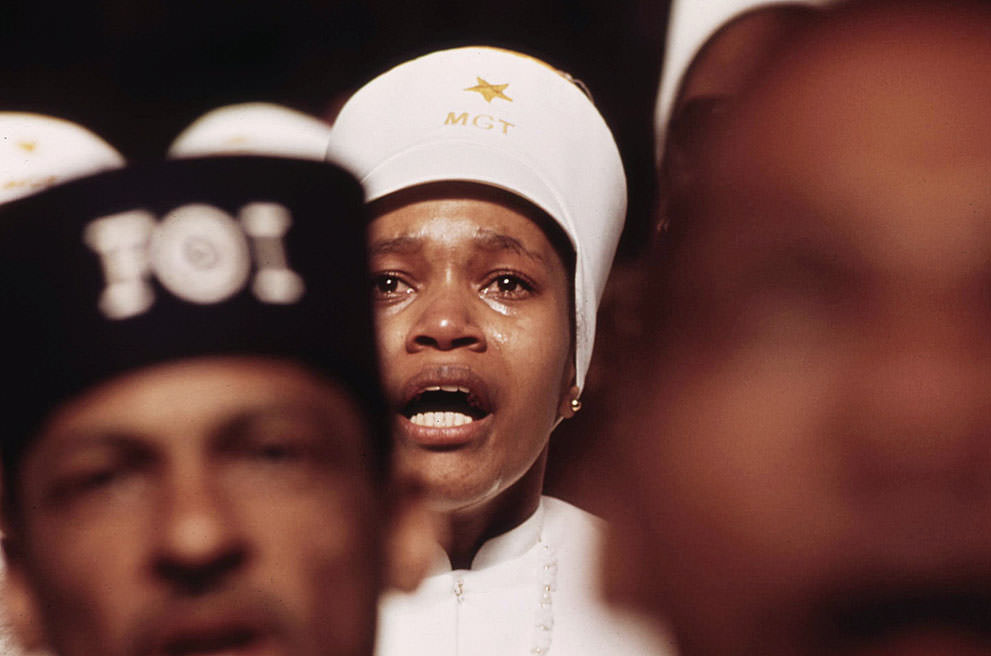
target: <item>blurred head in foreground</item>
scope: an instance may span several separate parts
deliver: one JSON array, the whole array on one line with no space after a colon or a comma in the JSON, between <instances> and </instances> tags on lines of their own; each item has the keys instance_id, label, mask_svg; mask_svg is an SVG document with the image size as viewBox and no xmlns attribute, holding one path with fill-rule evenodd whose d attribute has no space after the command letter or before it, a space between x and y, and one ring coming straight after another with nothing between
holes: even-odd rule
<instances>
[{"instance_id":1,"label":"blurred head in foreground","mask_svg":"<svg viewBox=\"0 0 991 656\"><path fill-rule=\"evenodd\" d=\"M789 41L721 116L699 133L674 189L667 240L654 258L643 306L647 330L629 374L631 419L615 433L623 465L614 485L629 495L611 557L613 593L670 620L684 654L974 654L991 650L991 234L991 74L991 14L987 5L932 2L852 5L832 11Z\"/></svg>"},{"instance_id":2,"label":"blurred head in foreground","mask_svg":"<svg viewBox=\"0 0 991 656\"><path fill-rule=\"evenodd\" d=\"M381 486L390 447L383 425L367 294L360 186L347 175L324 163L240 157L169 162L102 173L9 204L0 210L0 302L5 324L3 359L8 380L3 440L4 526L12 600L36 642L63 656L102 654L370 654L382 562L379 526L385 510Z\"/></svg>"}]
</instances>

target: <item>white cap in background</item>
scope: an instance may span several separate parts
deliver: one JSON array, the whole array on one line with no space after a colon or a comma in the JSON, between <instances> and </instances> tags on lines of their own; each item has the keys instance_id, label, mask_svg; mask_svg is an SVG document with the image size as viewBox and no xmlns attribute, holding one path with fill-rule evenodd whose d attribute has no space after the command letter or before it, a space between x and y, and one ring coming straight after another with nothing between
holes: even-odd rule
<instances>
[{"instance_id":1,"label":"white cap in background","mask_svg":"<svg viewBox=\"0 0 991 656\"><path fill-rule=\"evenodd\" d=\"M179 158L218 155L262 155L323 161L330 132L330 125L314 117L290 108L271 103L253 102L226 106L211 110L197 119L178 135L169 148L168 157Z\"/></svg>"},{"instance_id":2,"label":"white cap in background","mask_svg":"<svg viewBox=\"0 0 991 656\"><path fill-rule=\"evenodd\" d=\"M663 154L666 134L672 111L684 74L706 42L724 25L748 12L764 7L787 4L816 6L828 4L834 0L672 0L659 90L655 107L655 135L656 157L658 162Z\"/></svg>"},{"instance_id":3,"label":"white cap in background","mask_svg":"<svg viewBox=\"0 0 991 656\"><path fill-rule=\"evenodd\" d=\"M420 184L443 181L469 181L498 187L532 202L559 223L575 249L576 383L581 388L590 359L595 332L595 316L625 219L626 182L620 155L610 130L590 99L569 77L541 61L519 53L488 47L466 47L432 53L397 66L366 84L344 105L334 124L328 158L350 168L363 183L369 201Z\"/></svg>"},{"instance_id":4,"label":"white cap in background","mask_svg":"<svg viewBox=\"0 0 991 656\"><path fill-rule=\"evenodd\" d=\"M21 112L0 112L0 203L4 203L42 190L59 183L105 170L122 167L125 163L124 158L104 140L86 128L67 120L45 115Z\"/></svg>"}]
</instances>

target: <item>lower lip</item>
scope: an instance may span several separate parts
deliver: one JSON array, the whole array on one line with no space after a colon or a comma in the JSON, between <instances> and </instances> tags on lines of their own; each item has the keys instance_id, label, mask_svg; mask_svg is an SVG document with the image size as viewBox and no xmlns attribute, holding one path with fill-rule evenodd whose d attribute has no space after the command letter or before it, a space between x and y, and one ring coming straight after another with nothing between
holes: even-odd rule
<instances>
[{"instance_id":1,"label":"lower lip","mask_svg":"<svg viewBox=\"0 0 991 656\"><path fill-rule=\"evenodd\" d=\"M452 427L434 427L417 425L404 416L400 415L399 422L399 430L404 441L412 443L423 448L450 449L466 446L481 439L491 423L493 415L491 413L482 418L474 420L470 423Z\"/></svg>"}]
</instances>

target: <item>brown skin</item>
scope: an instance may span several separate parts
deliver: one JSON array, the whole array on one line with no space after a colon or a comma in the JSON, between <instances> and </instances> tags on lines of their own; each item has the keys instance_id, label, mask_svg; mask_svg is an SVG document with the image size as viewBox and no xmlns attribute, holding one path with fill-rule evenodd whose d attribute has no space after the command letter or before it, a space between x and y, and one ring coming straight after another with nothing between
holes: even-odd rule
<instances>
[{"instance_id":1,"label":"brown skin","mask_svg":"<svg viewBox=\"0 0 991 656\"><path fill-rule=\"evenodd\" d=\"M931 5L917 11L894 6L859 13L854 9L797 38L727 118L728 127L699 148L697 181L673 228L679 241L656 268L644 311L651 315L646 364L633 379L632 419L616 433L625 440L615 486L626 494L610 558L613 593L671 623L685 656L732 654L988 654L991 636L953 614L941 618L938 599L991 601L991 221L991 77L991 17L986 10L962 9L943 15ZM894 610L911 599L922 599L917 618L887 632L869 619ZM851 629L853 619L869 622L861 637Z\"/></svg>"},{"instance_id":2,"label":"brown skin","mask_svg":"<svg viewBox=\"0 0 991 656\"><path fill-rule=\"evenodd\" d=\"M233 654L367 656L371 651L381 561L378 525L384 509L361 452L368 429L345 392L293 364L255 357L203 358L153 366L99 385L60 407L25 456L20 475L21 520L8 529L9 584L16 608L25 608L51 649L62 656L163 654L162 645L182 635L201 638L242 626L260 633Z\"/></svg>"},{"instance_id":3,"label":"brown skin","mask_svg":"<svg viewBox=\"0 0 991 656\"><path fill-rule=\"evenodd\" d=\"M746 89L756 71L767 64L768 57L773 55L780 43L792 31L814 17L818 10L804 5L778 4L750 11L736 18L721 28L706 42L687 69L681 82L673 113L677 114L685 104L699 98L722 98L734 96Z\"/></svg>"},{"instance_id":4,"label":"brown skin","mask_svg":"<svg viewBox=\"0 0 991 656\"><path fill-rule=\"evenodd\" d=\"M375 284L378 327L387 394L402 406L411 380L424 372L453 371L478 377L486 389L492 414L475 424L474 433L442 447L417 438L408 419L399 415L396 435L398 470L422 481L432 506L452 522L449 554L455 567L467 567L483 542L518 525L536 509L542 485L549 434L561 417L572 416L567 404L575 395L569 293L571 282L564 263L525 205L507 201L503 193L480 186L451 183L409 190L374 207L377 216L370 226L371 263Z\"/></svg>"}]
</instances>

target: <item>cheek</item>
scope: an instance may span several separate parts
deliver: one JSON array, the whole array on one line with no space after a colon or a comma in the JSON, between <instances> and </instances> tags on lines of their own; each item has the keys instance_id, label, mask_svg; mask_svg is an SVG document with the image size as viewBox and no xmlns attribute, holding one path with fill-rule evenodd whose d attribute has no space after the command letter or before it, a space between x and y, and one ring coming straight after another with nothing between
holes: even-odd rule
<instances>
[{"instance_id":1,"label":"cheek","mask_svg":"<svg viewBox=\"0 0 991 656\"><path fill-rule=\"evenodd\" d=\"M62 646L70 653L93 653L93 646L109 649L120 645L134 630L137 616L151 603L147 589L142 586L145 561L140 555L147 541L132 524L117 520L87 525L85 529L69 524L68 530L52 530L48 527L35 531L26 550L31 555L30 570L31 584L41 604L41 619L47 623L45 631L49 639Z\"/></svg>"},{"instance_id":2,"label":"cheek","mask_svg":"<svg viewBox=\"0 0 991 656\"><path fill-rule=\"evenodd\" d=\"M403 312L401 307L375 308L374 316L377 342L380 354L385 359L395 355L404 349L406 337L411 327L411 312Z\"/></svg>"},{"instance_id":3,"label":"cheek","mask_svg":"<svg viewBox=\"0 0 991 656\"><path fill-rule=\"evenodd\" d=\"M47 578L68 589L99 591L108 588L113 580L113 586L126 587L132 578L138 577L155 530L153 519L140 508L130 507L127 513L88 511L74 517L58 516L44 518L31 529L28 549L41 557L37 561L40 567L51 575ZM92 585L91 581L99 581L99 585Z\"/></svg>"},{"instance_id":4,"label":"cheek","mask_svg":"<svg viewBox=\"0 0 991 656\"><path fill-rule=\"evenodd\" d=\"M757 585L787 585L823 563L843 529L844 519L836 500L836 452L828 442L829 372L811 372L802 367L741 357L721 366L680 375L676 384L658 388L654 402L637 430L630 459L645 531L653 548L682 564L675 577L686 576L678 587L690 587L705 579L717 588L728 578Z\"/></svg>"},{"instance_id":5,"label":"cheek","mask_svg":"<svg viewBox=\"0 0 991 656\"><path fill-rule=\"evenodd\" d=\"M343 477L319 494L305 495L275 493L253 500L248 495L242 512L250 516L245 522L250 528L268 574L265 580L291 582L301 587L299 597L306 597L301 591L310 588L319 596L327 589L340 591L341 603L376 581L378 565L377 537L377 520L380 512L369 484Z\"/></svg>"},{"instance_id":6,"label":"cheek","mask_svg":"<svg viewBox=\"0 0 991 656\"><path fill-rule=\"evenodd\" d=\"M505 356L520 382L528 382L536 388L546 389L556 397L561 380L571 358L571 330L567 315L561 312L559 308L549 304L542 311L492 322L488 337L490 345Z\"/></svg>"},{"instance_id":7,"label":"cheek","mask_svg":"<svg viewBox=\"0 0 991 656\"><path fill-rule=\"evenodd\" d=\"M378 594L380 590L381 559L378 530L379 510L372 502L369 490L351 490L337 495L312 510L322 513L317 520L292 522L295 532L285 543L291 551L281 561L293 564L294 571L286 579L299 581L299 603L308 605L300 611L300 616L307 618L319 640L314 653L323 653L327 644L336 645L344 653L361 653L372 636Z\"/></svg>"}]
</instances>

